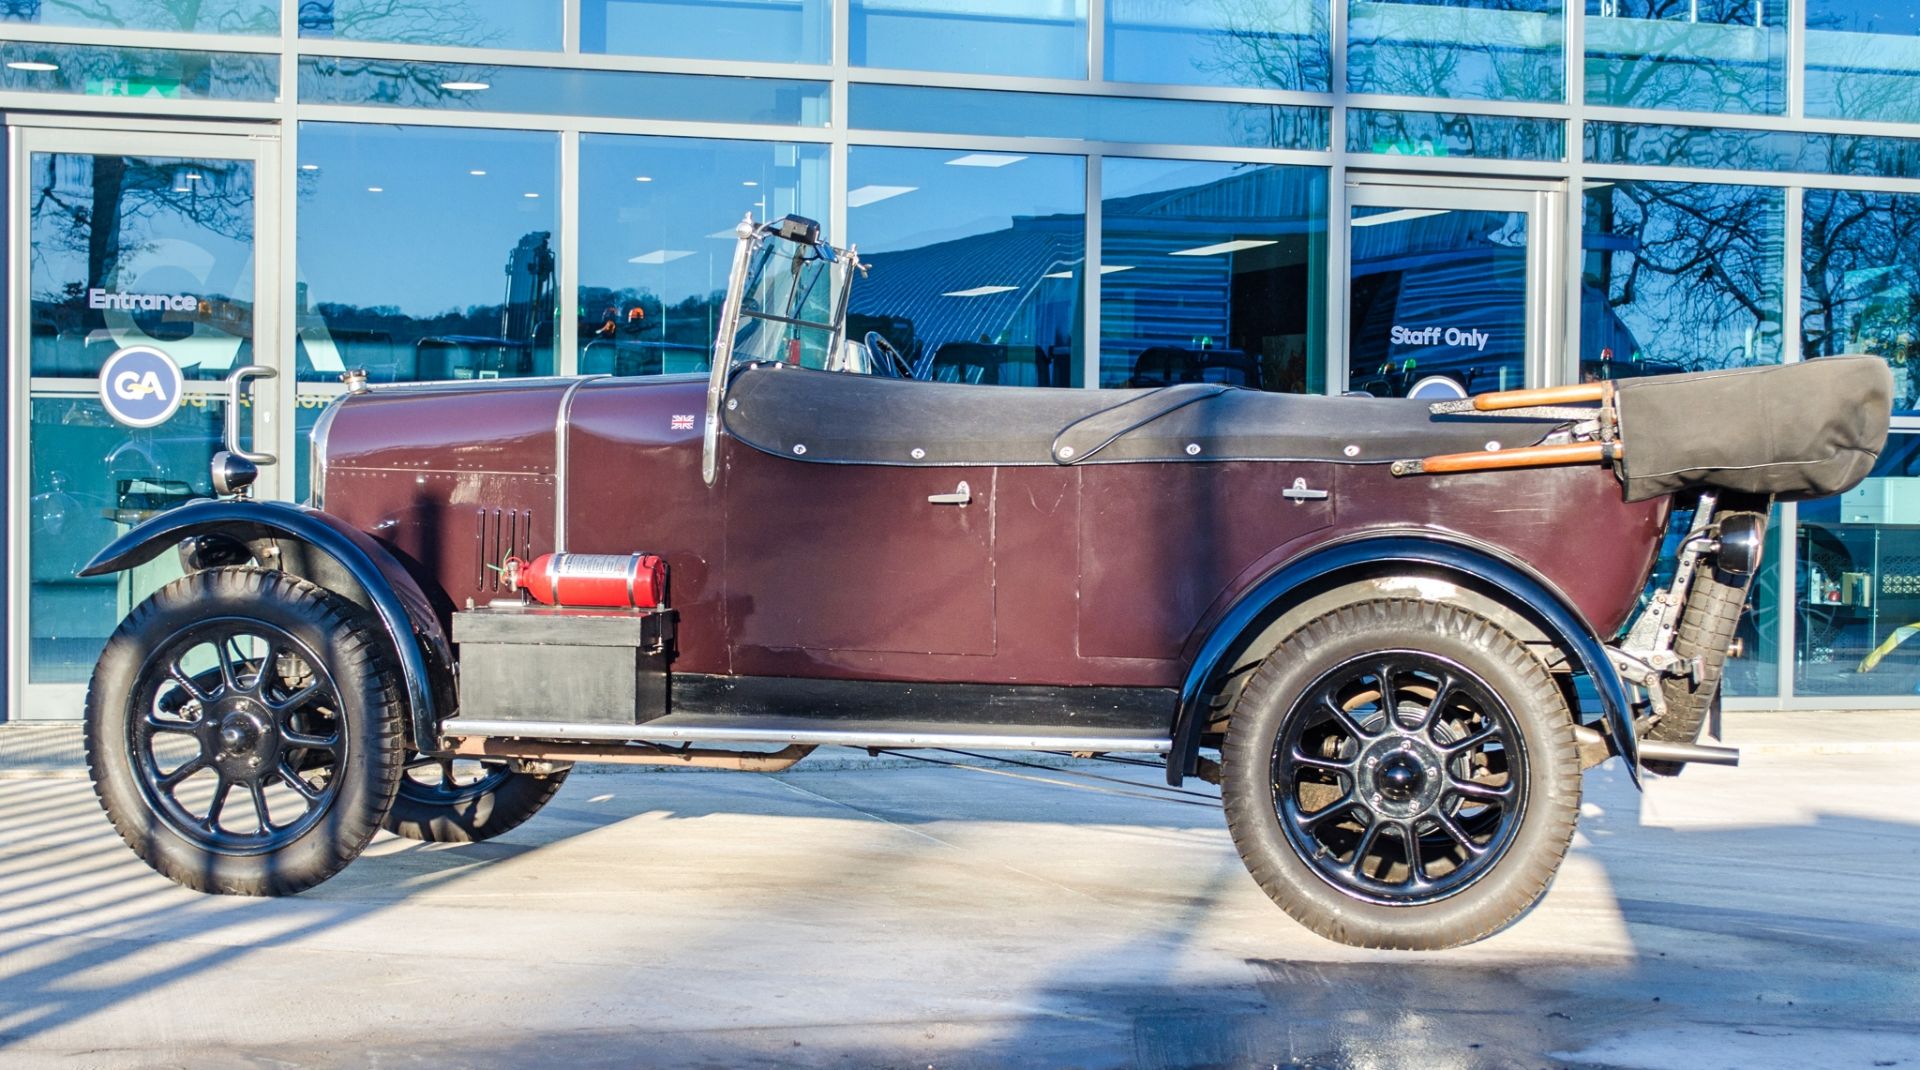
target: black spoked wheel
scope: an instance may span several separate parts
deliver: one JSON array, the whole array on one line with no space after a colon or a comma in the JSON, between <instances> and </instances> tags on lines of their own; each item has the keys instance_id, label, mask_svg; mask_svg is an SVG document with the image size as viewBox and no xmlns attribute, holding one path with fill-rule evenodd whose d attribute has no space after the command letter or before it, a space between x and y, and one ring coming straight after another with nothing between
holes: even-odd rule
<instances>
[{"instance_id":1,"label":"black spoked wheel","mask_svg":"<svg viewBox=\"0 0 1920 1070\"><path fill-rule=\"evenodd\" d=\"M1485 618L1448 603L1383 598L1337 608L1298 629L1257 669L1233 705L1223 751L1223 801L1236 845L1254 878L1282 908L1322 936L1357 946L1417 949L1447 948L1482 938L1512 922L1542 896L1571 840L1580 794L1578 754L1563 693L1525 644Z\"/></svg>"},{"instance_id":2,"label":"black spoked wheel","mask_svg":"<svg viewBox=\"0 0 1920 1070\"><path fill-rule=\"evenodd\" d=\"M1457 663L1415 651L1390 651L1345 662L1315 683L1290 712L1273 760L1274 806L1291 846L1328 883L1354 897L1385 904L1432 903L1464 888L1495 865L1512 843L1526 809L1526 753L1511 711L1484 681Z\"/></svg>"},{"instance_id":3,"label":"black spoked wheel","mask_svg":"<svg viewBox=\"0 0 1920 1070\"><path fill-rule=\"evenodd\" d=\"M395 801L384 825L398 835L428 842L479 842L504 834L530 818L550 800L569 774L569 767L541 775L516 771L504 762L415 754L408 760Z\"/></svg>"},{"instance_id":4,"label":"black spoked wheel","mask_svg":"<svg viewBox=\"0 0 1920 1070\"><path fill-rule=\"evenodd\" d=\"M350 743L341 730L341 694L319 656L300 639L265 621L223 617L184 629L156 651L142 668L131 706L142 714L127 720L138 785L157 815L181 836L211 851L229 854L268 853L300 838L334 802Z\"/></svg>"},{"instance_id":5,"label":"black spoked wheel","mask_svg":"<svg viewBox=\"0 0 1920 1070\"><path fill-rule=\"evenodd\" d=\"M198 572L172 582L134 610L108 641L88 689L86 736L89 769L100 801L123 840L155 870L190 888L226 894L277 895L301 891L330 877L358 855L375 833L393 800L401 769L403 701L386 638L356 605L282 572L236 567Z\"/></svg>"}]
</instances>

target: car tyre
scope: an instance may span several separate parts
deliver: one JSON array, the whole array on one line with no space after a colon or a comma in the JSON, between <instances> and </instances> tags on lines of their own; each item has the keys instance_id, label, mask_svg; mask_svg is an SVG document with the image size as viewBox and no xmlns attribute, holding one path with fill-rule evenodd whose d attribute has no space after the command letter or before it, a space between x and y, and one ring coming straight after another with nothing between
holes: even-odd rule
<instances>
[{"instance_id":1,"label":"car tyre","mask_svg":"<svg viewBox=\"0 0 1920 1070\"><path fill-rule=\"evenodd\" d=\"M571 767L540 775L516 771L499 762L484 763L419 756L409 760L407 774L402 777L396 799L385 820L385 828L398 835L423 842L444 843L481 842L502 835L528 820L554 796L566 779Z\"/></svg>"},{"instance_id":2,"label":"car tyre","mask_svg":"<svg viewBox=\"0 0 1920 1070\"><path fill-rule=\"evenodd\" d=\"M1232 705L1223 748L1223 803L1233 840L1256 883L1290 915L1324 938L1359 947L1420 950L1449 948L1481 939L1509 925L1542 897L1568 848L1579 812L1581 765L1565 697L1537 657L1502 627L1459 606L1423 600L1380 599L1339 607L1301 626L1264 660Z\"/></svg>"},{"instance_id":3,"label":"car tyre","mask_svg":"<svg viewBox=\"0 0 1920 1070\"><path fill-rule=\"evenodd\" d=\"M397 670L384 633L354 604L284 572L230 566L190 574L161 588L132 612L108 640L86 693L86 757L95 792L119 836L154 870L187 887L207 893L265 896L293 894L325 881L357 857L378 829L393 799L402 767L404 706Z\"/></svg>"}]
</instances>

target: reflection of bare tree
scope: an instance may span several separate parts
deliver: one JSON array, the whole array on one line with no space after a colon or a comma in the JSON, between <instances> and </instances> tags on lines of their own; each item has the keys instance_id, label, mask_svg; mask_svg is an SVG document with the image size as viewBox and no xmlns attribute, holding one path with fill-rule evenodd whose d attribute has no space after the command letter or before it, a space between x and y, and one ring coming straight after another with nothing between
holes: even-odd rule
<instances>
[{"instance_id":1,"label":"reflection of bare tree","mask_svg":"<svg viewBox=\"0 0 1920 1070\"><path fill-rule=\"evenodd\" d=\"M16 58L57 63L55 70L0 66L0 90L63 91L74 93L174 96L202 99L270 101L276 97L278 58L265 54L120 48L2 42L9 62Z\"/></svg>"},{"instance_id":2,"label":"reflection of bare tree","mask_svg":"<svg viewBox=\"0 0 1920 1070\"><path fill-rule=\"evenodd\" d=\"M303 34L426 44L473 46L497 46L503 44L503 33L475 10L473 5L457 0L301 0L298 18Z\"/></svg>"},{"instance_id":3,"label":"reflection of bare tree","mask_svg":"<svg viewBox=\"0 0 1920 1070\"><path fill-rule=\"evenodd\" d=\"M84 156L61 154L40 157L34 170L30 209L37 224L47 222L54 246L86 255L86 288L106 288L126 257L150 246L154 221L164 217L179 219L237 242L251 242L253 231L253 187L251 162L242 161L166 159L104 155ZM91 171L83 193L77 195L60 181L62 168L84 167ZM44 256L42 235L36 225L35 258Z\"/></svg>"},{"instance_id":4,"label":"reflection of bare tree","mask_svg":"<svg viewBox=\"0 0 1920 1070\"><path fill-rule=\"evenodd\" d=\"M1838 32L1893 35L1901 33L1881 11L1866 5L1806 12L1809 56L1805 78L1808 114L1883 121L1906 122L1920 121L1920 94L1915 94L1915 85L1920 82L1920 70L1821 65L1813 57L1813 53L1832 54L1829 48L1820 48L1822 35Z\"/></svg>"},{"instance_id":5,"label":"reflection of bare tree","mask_svg":"<svg viewBox=\"0 0 1920 1070\"><path fill-rule=\"evenodd\" d=\"M1605 241L1596 242L1587 285L1605 296L1607 307L1624 313L1622 320L1647 333L1635 341L1659 359L1705 370L1778 360L1784 209L1779 191L1705 184L1622 182L1595 191L1588 197L1588 233L1630 238L1626 249Z\"/></svg>"},{"instance_id":6,"label":"reflection of bare tree","mask_svg":"<svg viewBox=\"0 0 1920 1070\"><path fill-rule=\"evenodd\" d=\"M1912 363L1920 334L1920 197L1835 190L1808 190L1804 203L1804 267L1801 312L1803 355L1809 357L1849 353L1868 353L1883 356L1900 368ZM1908 394L1899 407L1911 408L1915 383L1910 372L1905 378Z\"/></svg>"},{"instance_id":7,"label":"reflection of bare tree","mask_svg":"<svg viewBox=\"0 0 1920 1070\"><path fill-rule=\"evenodd\" d=\"M1514 117L1353 109L1349 111L1349 145L1357 151L1380 151L1408 155L1457 156L1525 160L1558 160L1564 158L1564 126L1557 120L1536 120Z\"/></svg>"},{"instance_id":8,"label":"reflection of bare tree","mask_svg":"<svg viewBox=\"0 0 1920 1070\"><path fill-rule=\"evenodd\" d=\"M443 108L451 106L477 107L483 98L475 93L451 87L464 83L489 84L497 77L498 68L464 64L424 63L383 59L316 57L302 68L302 95L331 102Z\"/></svg>"},{"instance_id":9,"label":"reflection of bare tree","mask_svg":"<svg viewBox=\"0 0 1920 1070\"><path fill-rule=\"evenodd\" d=\"M0 7L0 21L50 22L117 28L233 33L273 33L278 27L278 4L269 0L36 0L29 4Z\"/></svg>"},{"instance_id":10,"label":"reflection of bare tree","mask_svg":"<svg viewBox=\"0 0 1920 1070\"><path fill-rule=\"evenodd\" d=\"M1772 113L1784 110L1785 0L1602 0L1599 11L1587 18L1587 98L1596 103L1718 112ZM1742 37L1754 47L1740 48Z\"/></svg>"},{"instance_id":11,"label":"reflection of bare tree","mask_svg":"<svg viewBox=\"0 0 1920 1070\"><path fill-rule=\"evenodd\" d=\"M1406 1L1357 3L1350 9L1349 86L1357 91L1429 96L1460 96L1486 99L1559 100L1564 96L1560 4L1554 0L1484 0L1463 4ZM1475 33L1475 28L1489 29L1504 15L1502 34ZM1519 41L1539 41L1538 48Z\"/></svg>"},{"instance_id":12,"label":"reflection of bare tree","mask_svg":"<svg viewBox=\"0 0 1920 1070\"><path fill-rule=\"evenodd\" d=\"M1211 36L1217 55L1199 66L1222 84L1294 90L1325 90L1330 85L1330 66L1324 5L1309 5L1305 19L1283 15L1284 10L1297 7L1300 0L1210 0L1218 13L1212 24L1219 29ZM1300 21L1308 22L1307 33L1291 32Z\"/></svg>"}]
</instances>

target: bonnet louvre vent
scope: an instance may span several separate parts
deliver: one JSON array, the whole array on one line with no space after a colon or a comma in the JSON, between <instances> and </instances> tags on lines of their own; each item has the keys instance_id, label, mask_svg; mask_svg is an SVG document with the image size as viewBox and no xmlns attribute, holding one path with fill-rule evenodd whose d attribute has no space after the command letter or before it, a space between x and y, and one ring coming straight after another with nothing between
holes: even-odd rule
<instances>
[{"instance_id":1,"label":"bonnet louvre vent","mask_svg":"<svg viewBox=\"0 0 1920 1070\"><path fill-rule=\"evenodd\" d=\"M488 592L499 592L505 590L501 568L509 556L531 559L532 510L493 508L476 509L477 570L475 579L477 589Z\"/></svg>"}]
</instances>

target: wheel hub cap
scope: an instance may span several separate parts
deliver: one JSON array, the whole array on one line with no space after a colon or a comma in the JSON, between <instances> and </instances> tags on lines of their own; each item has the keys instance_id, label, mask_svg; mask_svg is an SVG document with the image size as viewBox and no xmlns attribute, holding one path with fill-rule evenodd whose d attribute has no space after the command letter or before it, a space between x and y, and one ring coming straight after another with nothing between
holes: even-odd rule
<instances>
[{"instance_id":1,"label":"wheel hub cap","mask_svg":"<svg viewBox=\"0 0 1920 1070\"><path fill-rule=\"evenodd\" d=\"M1412 736L1391 735L1373 743L1367 750L1359 764L1362 801L1379 813L1398 820L1427 814L1439 800L1442 782L1440 757L1428 746Z\"/></svg>"},{"instance_id":2,"label":"wheel hub cap","mask_svg":"<svg viewBox=\"0 0 1920 1070\"><path fill-rule=\"evenodd\" d=\"M237 699L219 704L209 722L213 727L212 753L214 766L229 778L254 779L280 751L279 736L267 711L258 704L245 699Z\"/></svg>"}]
</instances>

